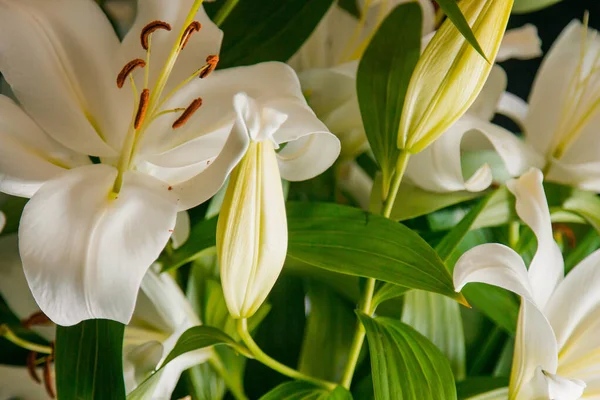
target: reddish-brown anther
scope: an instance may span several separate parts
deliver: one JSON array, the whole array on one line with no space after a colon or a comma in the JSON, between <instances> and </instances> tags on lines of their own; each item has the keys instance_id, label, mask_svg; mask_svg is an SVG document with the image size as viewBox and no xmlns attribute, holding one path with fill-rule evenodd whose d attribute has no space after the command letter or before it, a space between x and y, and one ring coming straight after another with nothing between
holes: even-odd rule
<instances>
[{"instance_id":1,"label":"reddish-brown anther","mask_svg":"<svg viewBox=\"0 0 600 400\"><path fill-rule=\"evenodd\" d=\"M206 63L207 63L198 76L202 79L206 78L207 76L215 70L219 61L219 56L217 55L209 55L206 59Z\"/></svg>"},{"instance_id":2,"label":"reddish-brown anther","mask_svg":"<svg viewBox=\"0 0 600 400\"><path fill-rule=\"evenodd\" d=\"M41 380L37 372L36 365L37 353L32 351L27 355L26 364L28 372L32 379L37 383L41 383Z\"/></svg>"},{"instance_id":3,"label":"reddish-brown anther","mask_svg":"<svg viewBox=\"0 0 600 400\"><path fill-rule=\"evenodd\" d=\"M146 62L141 59L134 59L126 64L118 75L117 80L117 84L118 88L122 88L127 78L135 69L139 67L143 68L146 66Z\"/></svg>"},{"instance_id":4,"label":"reddish-brown anther","mask_svg":"<svg viewBox=\"0 0 600 400\"><path fill-rule=\"evenodd\" d=\"M135 119L134 123L134 127L136 130L140 128L145 118L147 112L149 100L150 93L150 89L144 89L140 96L140 100L137 113Z\"/></svg>"},{"instance_id":5,"label":"reddish-brown anther","mask_svg":"<svg viewBox=\"0 0 600 400\"><path fill-rule=\"evenodd\" d=\"M199 32L202 27L201 23L197 22L199 21L194 21L187 27L182 37L181 42L181 50L185 49L186 46L190 38L194 32Z\"/></svg>"},{"instance_id":6,"label":"reddish-brown anther","mask_svg":"<svg viewBox=\"0 0 600 400\"><path fill-rule=\"evenodd\" d=\"M176 121L172 124L173 129L176 129L182 127L202 105L202 98L197 98L191 103Z\"/></svg>"},{"instance_id":7,"label":"reddish-brown anther","mask_svg":"<svg viewBox=\"0 0 600 400\"><path fill-rule=\"evenodd\" d=\"M167 31L171 31L172 29L170 24L166 22L158 20L155 20L146 25L142 30L140 38L142 47L147 51L149 48L149 39L151 34L157 30L162 29Z\"/></svg>"}]
</instances>

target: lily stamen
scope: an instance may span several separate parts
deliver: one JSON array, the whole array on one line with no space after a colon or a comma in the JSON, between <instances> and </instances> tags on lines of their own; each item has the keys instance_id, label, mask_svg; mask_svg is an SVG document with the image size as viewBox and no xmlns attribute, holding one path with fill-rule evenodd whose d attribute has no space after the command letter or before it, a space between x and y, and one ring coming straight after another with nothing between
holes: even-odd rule
<instances>
[{"instance_id":1,"label":"lily stamen","mask_svg":"<svg viewBox=\"0 0 600 400\"><path fill-rule=\"evenodd\" d=\"M150 47L149 44L150 35L157 30L162 29L167 31L171 31L172 29L171 25L165 21L155 20L146 25L142 30L140 36L141 44L144 50L148 51Z\"/></svg>"},{"instance_id":2,"label":"lily stamen","mask_svg":"<svg viewBox=\"0 0 600 400\"><path fill-rule=\"evenodd\" d=\"M141 59L134 59L126 64L118 75L117 80L117 85L120 90L123 86L127 78L135 69L139 67L143 68L146 66L146 62Z\"/></svg>"},{"instance_id":3,"label":"lily stamen","mask_svg":"<svg viewBox=\"0 0 600 400\"><path fill-rule=\"evenodd\" d=\"M217 65L219 61L219 56L217 55L209 55L206 59L207 64L201 69L199 75L200 79L204 79L205 78L216 69Z\"/></svg>"},{"instance_id":4,"label":"lily stamen","mask_svg":"<svg viewBox=\"0 0 600 400\"><path fill-rule=\"evenodd\" d=\"M46 325L50 325L53 323L52 322L44 313L40 311L33 314L26 319L21 321L21 325L26 328L30 328L34 326Z\"/></svg>"},{"instance_id":5,"label":"lily stamen","mask_svg":"<svg viewBox=\"0 0 600 400\"><path fill-rule=\"evenodd\" d=\"M41 380L37 372L36 365L37 353L32 351L28 353L26 361L26 365L28 372L30 376L36 383L40 384Z\"/></svg>"},{"instance_id":6,"label":"lily stamen","mask_svg":"<svg viewBox=\"0 0 600 400\"><path fill-rule=\"evenodd\" d=\"M137 131L142 124L145 118L147 112L149 101L150 93L150 89L144 89L141 94L138 108L134 123L134 127Z\"/></svg>"},{"instance_id":7,"label":"lily stamen","mask_svg":"<svg viewBox=\"0 0 600 400\"><path fill-rule=\"evenodd\" d=\"M54 360L54 346L52 343L52 354L46 357L44 368L44 385L47 393L52 399L56 398L56 395L53 382L52 375L51 365Z\"/></svg>"},{"instance_id":8,"label":"lily stamen","mask_svg":"<svg viewBox=\"0 0 600 400\"><path fill-rule=\"evenodd\" d=\"M193 21L186 29L182 37L180 44L180 50L184 50L190 38L194 32L199 32L202 27L201 23L197 21Z\"/></svg>"},{"instance_id":9,"label":"lily stamen","mask_svg":"<svg viewBox=\"0 0 600 400\"><path fill-rule=\"evenodd\" d=\"M202 98L197 98L189 105L178 119L172 125L173 129L181 128L193 115L202 105Z\"/></svg>"}]
</instances>

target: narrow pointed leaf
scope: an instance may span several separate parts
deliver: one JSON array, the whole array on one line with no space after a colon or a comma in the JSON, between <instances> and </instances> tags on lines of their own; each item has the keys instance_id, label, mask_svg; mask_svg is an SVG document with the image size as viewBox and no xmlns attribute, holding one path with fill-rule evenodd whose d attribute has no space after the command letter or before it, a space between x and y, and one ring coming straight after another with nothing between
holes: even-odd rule
<instances>
[{"instance_id":1,"label":"narrow pointed leaf","mask_svg":"<svg viewBox=\"0 0 600 400\"><path fill-rule=\"evenodd\" d=\"M547 7L551 6L561 1L562 0L515 0L514 8L513 9L513 13L518 14L523 13L527 13L540 10Z\"/></svg>"},{"instance_id":2,"label":"narrow pointed leaf","mask_svg":"<svg viewBox=\"0 0 600 400\"><path fill-rule=\"evenodd\" d=\"M458 5L456 0L438 0L437 3L443 11L446 16L448 17L463 36L483 58L487 60L487 55L483 51L478 42L465 17L462 13Z\"/></svg>"},{"instance_id":3,"label":"narrow pointed leaf","mask_svg":"<svg viewBox=\"0 0 600 400\"><path fill-rule=\"evenodd\" d=\"M359 317L365 328L370 352L372 370L375 393L375 398L381 400L436 400L440 399L451 400L457 400L455 383L449 363L442 353L427 339L411 327L397 320L386 318L372 318L360 313Z\"/></svg>"},{"instance_id":4,"label":"narrow pointed leaf","mask_svg":"<svg viewBox=\"0 0 600 400\"><path fill-rule=\"evenodd\" d=\"M67 327L57 326L56 349L55 360L57 397L61 399L116 399L114 400L125 399L125 386L123 376L122 350L125 325L118 322L98 319L84 321L74 326Z\"/></svg>"},{"instance_id":5,"label":"narrow pointed leaf","mask_svg":"<svg viewBox=\"0 0 600 400\"><path fill-rule=\"evenodd\" d=\"M396 145L401 113L411 76L420 55L422 13L420 5L414 1L399 6L393 10L381 25L364 53L357 72L357 93L366 134L376 159L387 182L394 171L399 152Z\"/></svg>"}]
</instances>

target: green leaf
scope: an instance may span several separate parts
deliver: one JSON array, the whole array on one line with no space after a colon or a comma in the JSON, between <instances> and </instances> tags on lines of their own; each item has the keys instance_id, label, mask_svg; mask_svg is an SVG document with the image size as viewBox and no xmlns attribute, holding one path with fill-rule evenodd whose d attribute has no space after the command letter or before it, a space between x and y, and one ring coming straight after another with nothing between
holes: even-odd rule
<instances>
[{"instance_id":1,"label":"green leaf","mask_svg":"<svg viewBox=\"0 0 600 400\"><path fill-rule=\"evenodd\" d=\"M330 271L356 276L372 278L406 287L436 292L460 301L463 297L455 292L450 274L437 254L420 236L403 225L358 209L329 203L316 203L288 202L287 209L289 238L288 249L288 259L298 261ZM189 240L164 263L163 270L170 270L200 257L205 249L215 245L216 225L216 218L201 222L193 227Z\"/></svg>"},{"instance_id":2,"label":"green leaf","mask_svg":"<svg viewBox=\"0 0 600 400\"><path fill-rule=\"evenodd\" d=\"M567 273L578 264L585 258L595 251L600 248L600 236L596 230L590 229L588 233L581 239L578 240L577 245L565 258L565 273Z\"/></svg>"},{"instance_id":3,"label":"green leaf","mask_svg":"<svg viewBox=\"0 0 600 400\"><path fill-rule=\"evenodd\" d=\"M157 370L141 384L131 393L127 397L128 400L142 400L147 399L147 395L151 392L157 383L164 367L170 362L181 355L192 351L220 344L228 345L239 353L249 358L252 357L251 353L243 346L239 344L232 338L217 328L206 326L197 326L188 329L179 338L175 346L167 356L161 365L161 367Z\"/></svg>"},{"instance_id":4,"label":"green leaf","mask_svg":"<svg viewBox=\"0 0 600 400\"><path fill-rule=\"evenodd\" d=\"M307 284L307 298L310 305L298 369L305 374L329 381L340 381L348 358L348 350L351 346L354 333L349 327L353 327L355 323L354 309L355 305L343 299L324 284L311 281Z\"/></svg>"},{"instance_id":5,"label":"green leaf","mask_svg":"<svg viewBox=\"0 0 600 400\"><path fill-rule=\"evenodd\" d=\"M260 400L344 400L352 400L352 396L348 391L341 387L338 387L331 392L306 382L298 381L292 381L279 385L268 393L260 398Z\"/></svg>"},{"instance_id":6,"label":"green leaf","mask_svg":"<svg viewBox=\"0 0 600 400\"><path fill-rule=\"evenodd\" d=\"M5 234L17 233L22 212L26 204L29 199L22 198L16 197L12 197L5 196L8 198L4 201L0 201L0 210L5 214L6 218L6 224L2 232L3 236Z\"/></svg>"},{"instance_id":7,"label":"green leaf","mask_svg":"<svg viewBox=\"0 0 600 400\"><path fill-rule=\"evenodd\" d=\"M371 362L375 393L375 397L380 400L394 400L398 399L411 400L436 400L440 399L451 400L457 399L456 389L451 369L447 359L432 343L411 327L397 320L386 318L372 318L360 313L359 317L365 328L370 351Z\"/></svg>"},{"instance_id":8,"label":"green leaf","mask_svg":"<svg viewBox=\"0 0 600 400\"><path fill-rule=\"evenodd\" d=\"M477 395L508 386L508 378L500 377L473 377L456 384L459 399L467 399Z\"/></svg>"},{"instance_id":9,"label":"green leaf","mask_svg":"<svg viewBox=\"0 0 600 400\"><path fill-rule=\"evenodd\" d=\"M442 240L436 247L436 251L442 260L447 261L448 259L460 244L466 235L471 229L473 225L479 216L486 208L488 204L494 195L493 193L488 195L469 211L469 212Z\"/></svg>"},{"instance_id":10,"label":"green leaf","mask_svg":"<svg viewBox=\"0 0 600 400\"><path fill-rule=\"evenodd\" d=\"M262 0L258 3L254 0L240 0L220 27L225 32L220 54L219 68L226 68L244 65L250 65L265 61L286 61L297 51L312 32L334 1L332 0ZM215 3L205 3L205 7L210 16L214 16L220 5Z\"/></svg>"},{"instance_id":11,"label":"green leaf","mask_svg":"<svg viewBox=\"0 0 600 400\"><path fill-rule=\"evenodd\" d=\"M383 22L365 51L358 68L357 77L357 91L360 108L366 134L376 159L380 166L384 177L384 183L387 187L395 168L399 153L397 145L398 130L404 101L412 73L419 59L421 42L422 11L420 5L414 1L397 6Z\"/></svg>"},{"instance_id":12,"label":"green leaf","mask_svg":"<svg viewBox=\"0 0 600 400\"><path fill-rule=\"evenodd\" d=\"M123 376L123 366L122 351L125 325L114 321L96 319L84 321L74 326L67 327L57 326L55 363L57 396L61 399L101 399L125 399L125 386Z\"/></svg>"},{"instance_id":13,"label":"green leaf","mask_svg":"<svg viewBox=\"0 0 600 400\"><path fill-rule=\"evenodd\" d=\"M460 203L476 198L484 194L464 191L444 193L437 193L429 192L407 182L403 182L400 188L393 207L390 219L396 221L403 221L432 213L438 210ZM371 203L376 211L380 209L382 204L381 179L378 175L375 181L372 196Z\"/></svg>"},{"instance_id":14,"label":"green leaf","mask_svg":"<svg viewBox=\"0 0 600 400\"><path fill-rule=\"evenodd\" d=\"M334 204L318 203L288 203L288 223L289 233L288 258L295 259L328 270L346 274L371 278L400 285L406 287L430 291L442 294L459 301L463 298L460 294L455 293L452 278L439 256L419 235L403 225L361 210Z\"/></svg>"},{"instance_id":15,"label":"green leaf","mask_svg":"<svg viewBox=\"0 0 600 400\"><path fill-rule=\"evenodd\" d=\"M384 283L377 291L374 296L372 301L375 308L376 308L382 303L388 300L403 296L412 290L410 288L404 287L389 283Z\"/></svg>"},{"instance_id":16,"label":"green leaf","mask_svg":"<svg viewBox=\"0 0 600 400\"><path fill-rule=\"evenodd\" d=\"M459 304L438 294L415 290L405 295L402 317L402 321L412 327L432 342L446 357L449 361L456 380L460 380L466 378L466 359L465 340Z\"/></svg>"},{"instance_id":17,"label":"green leaf","mask_svg":"<svg viewBox=\"0 0 600 400\"><path fill-rule=\"evenodd\" d=\"M484 53L472 31L467 21L461 11L456 0L436 0L442 10L464 37L483 58L487 60L487 57Z\"/></svg>"},{"instance_id":18,"label":"green leaf","mask_svg":"<svg viewBox=\"0 0 600 400\"><path fill-rule=\"evenodd\" d=\"M513 13L519 14L522 13L527 13L540 10L555 4L562 0L515 0L513 8Z\"/></svg>"}]
</instances>

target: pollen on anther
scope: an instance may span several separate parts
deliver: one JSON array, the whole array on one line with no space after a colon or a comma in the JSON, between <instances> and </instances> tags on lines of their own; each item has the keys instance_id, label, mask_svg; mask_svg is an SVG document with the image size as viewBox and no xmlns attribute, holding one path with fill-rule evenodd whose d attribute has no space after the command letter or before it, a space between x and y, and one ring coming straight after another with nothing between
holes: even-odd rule
<instances>
[{"instance_id":1,"label":"pollen on anther","mask_svg":"<svg viewBox=\"0 0 600 400\"><path fill-rule=\"evenodd\" d=\"M171 25L165 21L155 20L146 25L142 30L140 38L142 47L147 51L149 48L149 38L152 33L159 29L162 29L167 31L171 31Z\"/></svg>"},{"instance_id":2,"label":"pollen on anther","mask_svg":"<svg viewBox=\"0 0 600 400\"><path fill-rule=\"evenodd\" d=\"M150 93L149 89L144 89L140 96L140 100L139 105L134 124L134 127L137 131L143 122L147 111Z\"/></svg>"},{"instance_id":3,"label":"pollen on anther","mask_svg":"<svg viewBox=\"0 0 600 400\"><path fill-rule=\"evenodd\" d=\"M202 27L201 23L197 22L199 21L194 21L187 27L182 37L181 42L181 50L185 49L186 46L190 38L194 32L199 32Z\"/></svg>"},{"instance_id":4,"label":"pollen on anther","mask_svg":"<svg viewBox=\"0 0 600 400\"><path fill-rule=\"evenodd\" d=\"M37 353L32 351L30 352L29 352L27 356L26 363L27 369L30 376L37 384L41 383L41 380L37 372L36 365Z\"/></svg>"},{"instance_id":5,"label":"pollen on anther","mask_svg":"<svg viewBox=\"0 0 600 400\"><path fill-rule=\"evenodd\" d=\"M135 69L139 67L143 68L146 66L146 62L141 59L134 59L126 64L118 75L117 80L117 84L118 88L122 88L127 78Z\"/></svg>"},{"instance_id":6,"label":"pollen on anther","mask_svg":"<svg viewBox=\"0 0 600 400\"><path fill-rule=\"evenodd\" d=\"M217 55L209 55L206 59L206 64L201 71L199 75L200 78L203 79L205 78L216 69L217 65L219 61L219 56Z\"/></svg>"},{"instance_id":7,"label":"pollen on anther","mask_svg":"<svg viewBox=\"0 0 600 400\"><path fill-rule=\"evenodd\" d=\"M168 188L169 191L172 191L173 189L172 185L171 187L170 185Z\"/></svg>"},{"instance_id":8,"label":"pollen on anther","mask_svg":"<svg viewBox=\"0 0 600 400\"><path fill-rule=\"evenodd\" d=\"M173 129L181 128L192 116L202 105L202 98L197 98L191 103L176 121L172 124Z\"/></svg>"}]
</instances>

